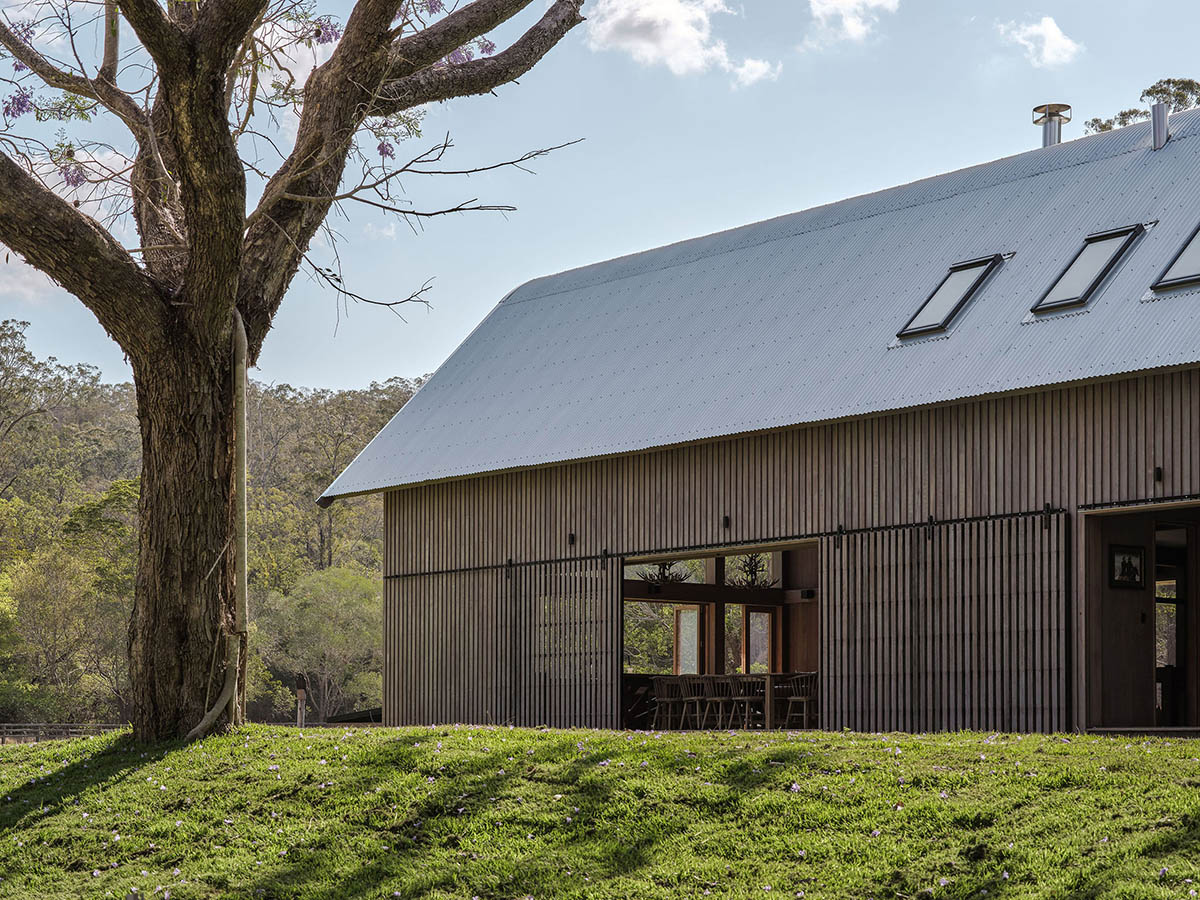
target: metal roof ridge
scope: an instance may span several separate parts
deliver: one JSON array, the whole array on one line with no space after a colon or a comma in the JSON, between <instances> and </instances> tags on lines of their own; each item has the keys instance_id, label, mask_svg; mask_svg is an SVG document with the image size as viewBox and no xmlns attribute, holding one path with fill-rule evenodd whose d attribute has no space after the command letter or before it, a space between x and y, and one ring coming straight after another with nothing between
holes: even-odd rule
<instances>
[{"instance_id":1,"label":"metal roof ridge","mask_svg":"<svg viewBox=\"0 0 1200 900\"><path fill-rule=\"evenodd\" d=\"M570 274L652 254L691 243L793 217L801 216L855 201L906 190L927 182L932 182L975 169L982 169L1030 154L1060 150L1092 138L1106 138L1122 129L1113 129L1047 147L1042 147L949 171L769 218L635 252L537 277L514 289L497 305L511 306L530 301L543 299L596 284L616 282L651 272L659 272L693 263L700 259L714 257L808 234L814 234L852 222L866 221L879 216L941 202L949 196L960 196L1006 184L1011 184L1147 150L1144 146L1137 145L1102 156L1069 162L987 184L964 189L945 196L917 200L846 217L839 220L731 244L725 247L695 253L687 258L666 261L632 271L594 278L568 287L535 293L525 297L514 296L524 287L541 282L552 282ZM1194 134L1172 135L1172 140L1181 142L1198 136ZM1144 126L1147 122L1138 122L1124 128Z\"/></svg>"}]
</instances>

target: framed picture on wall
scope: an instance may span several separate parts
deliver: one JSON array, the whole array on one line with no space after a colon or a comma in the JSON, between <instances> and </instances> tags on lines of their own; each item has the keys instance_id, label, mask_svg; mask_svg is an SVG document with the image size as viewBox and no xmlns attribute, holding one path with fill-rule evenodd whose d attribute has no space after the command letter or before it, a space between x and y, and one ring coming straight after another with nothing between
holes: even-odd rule
<instances>
[{"instance_id":1,"label":"framed picture on wall","mask_svg":"<svg viewBox=\"0 0 1200 900\"><path fill-rule=\"evenodd\" d=\"M1115 545L1109 545L1109 583L1112 588L1145 589L1145 546Z\"/></svg>"}]
</instances>

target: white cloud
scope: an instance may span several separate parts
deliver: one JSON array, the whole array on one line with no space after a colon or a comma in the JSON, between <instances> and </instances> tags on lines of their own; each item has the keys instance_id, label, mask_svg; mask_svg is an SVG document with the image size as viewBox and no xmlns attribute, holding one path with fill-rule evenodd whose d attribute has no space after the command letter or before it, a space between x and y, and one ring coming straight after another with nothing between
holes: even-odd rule
<instances>
[{"instance_id":1,"label":"white cloud","mask_svg":"<svg viewBox=\"0 0 1200 900\"><path fill-rule=\"evenodd\" d=\"M369 221L363 228L363 234L369 239L394 239L398 236L395 222L389 222L383 227L378 226Z\"/></svg>"},{"instance_id":2,"label":"white cloud","mask_svg":"<svg viewBox=\"0 0 1200 900\"><path fill-rule=\"evenodd\" d=\"M746 87L762 80L775 80L780 74L782 67L781 63L772 64L765 60L753 58L748 58L731 70L735 78L735 82L738 87Z\"/></svg>"},{"instance_id":3,"label":"white cloud","mask_svg":"<svg viewBox=\"0 0 1200 900\"><path fill-rule=\"evenodd\" d=\"M0 244L0 298L38 306L63 292L47 275L25 263L21 257Z\"/></svg>"},{"instance_id":4,"label":"white cloud","mask_svg":"<svg viewBox=\"0 0 1200 900\"><path fill-rule=\"evenodd\" d=\"M809 0L809 5L816 27L815 31L806 38L802 46L809 48L818 48L837 41L846 40L857 42L864 41L872 32L882 12L895 13L899 6L899 0Z\"/></svg>"},{"instance_id":5,"label":"white cloud","mask_svg":"<svg viewBox=\"0 0 1200 900\"><path fill-rule=\"evenodd\" d=\"M664 65L673 73L680 76L700 73L714 68L732 75L736 87L744 87L766 79L778 78L782 64L772 64L765 60L749 58L737 63L731 58L724 41L713 37L712 16L732 12L722 0L599 0L588 16L588 44L594 50L616 49L627 53L642 65Z\"/></svg>"},{"instance_id":6,"label":"white cloud","mask_svg":"<svg viewBox=\"0 0 1200 900\"><path fill-rule=\"evenodd\" d=\"M1029 62L1034 66L1040 68L1052 68L1070 63L1085 49L1083 45L1073 40L1064 33L1052 17L1046 16L1037 21L1020 24L1013 22L997 24L998 31L1004 40L1022 47Z\"/></svg>"}]
</instances>

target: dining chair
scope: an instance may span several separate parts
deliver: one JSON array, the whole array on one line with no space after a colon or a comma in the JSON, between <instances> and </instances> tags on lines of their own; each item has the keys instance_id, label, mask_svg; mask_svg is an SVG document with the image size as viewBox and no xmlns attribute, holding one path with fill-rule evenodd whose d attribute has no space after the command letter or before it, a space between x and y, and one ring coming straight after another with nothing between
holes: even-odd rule
<instances>
[{"instance_id":1,"label":"dining chair","mask_svg":"<svg viewBox=\"0 0 1200 900\"><path fill-rule=\"evenodd\" d=\"M757 724L760 719L765 719L765 695L766 681L764 676L738 676L731 679L733 687L732 695L735 717L740 712L743 728L748 729Z\"/></svg>"},{"instance_id":2,"label":"dining chair","mask_svg":"<svg viewBox=\"0 0 1200 900\"><path fill-rule=\"evenodd\" d=\"M702 720L707 710L707 695L705 681L705 676L697 675L681 675L684 712L681 727L686 727L683 723L690 715L693 728L700 728Z\"/></svg>"},{"instance_id":3,"label":"dining chair","mask_svg":"<svg viewBox=\"0 0 1200 900\"><path fill-rule=\"evenodd\" d=\"M678 714L681 728L684 706L679 678L668 676L653 676L652 681L655 703L653 725L653 730L672 729L672 718Z\"/></svg>"},{"instance_id":4,"label":"dining chair","mask_svg":"<svg viewBox=\"0 0 1200 900\"><path fill-rule=\"evenodd\" d=\"M807 673L796 673L787 680L787 687L786 708L784 712L784 721L785 727L791 728L793 724L793 717L799 708L801 719L801 728L808 728L810 706L813 711L814 722L816 717L818 678L818 674L814 672Z\"/></svg>"},{"instance_id":5,"label":"dining chair","mask_svg":"<svg viewBox=\"0 0 1200 900\"><path fill-rule=\"evenodd\" d=\"M707 681L708 707L714 714L717 727L722 728L727 728L731 726L735 713L735 706L733 694L733 683L729 676L723 675L709 675L704 677Z\"/></svg>"}]
</instances>

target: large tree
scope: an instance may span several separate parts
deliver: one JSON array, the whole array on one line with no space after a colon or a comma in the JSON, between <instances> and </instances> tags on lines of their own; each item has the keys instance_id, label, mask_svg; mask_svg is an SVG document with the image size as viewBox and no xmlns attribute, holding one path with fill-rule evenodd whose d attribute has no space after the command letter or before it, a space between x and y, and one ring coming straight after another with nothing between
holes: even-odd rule
<instances>
[{"instance_id":1,"label":"large tree","mask_svg":"<svg viewBox=\"0 0 1200 900\"><path fill-rule=\"evenodd\" d=\"M238 321L243 322L253 365L294 276L303 264L336 289L345 290L337 273L309 261L308 248L334 205L357 200L407 216L422 215L393 199L389 189L398 172L438 173L445 145L404 165L394 163L396 138L412 132L423 104L490 91L525 74L581 19L581 0L554 0L500 53L486 35L531 6L531 0L475 0L448 11L439 0L357 0L342 23L317 11L313 0L32 0L29 19L0 21L0 45L11 58L0 143L0 241L78 297L125 352L133 371L142 444L139 553L130 641L134 732L142 740L184 735L201 723L226 680L227 666L245 666L245 635L238 646L235 610L233 344ZM135 149L123 159L113 140L17 131L22 115L79 127L108 115L131 135ZM299 59L315 50L328 57L301 82ZM294 136L269 166L265 154L293 133L283 118L295 114ZM130 248L119 238L127 214L137 235ZM240 719L241 699L212 725ZM259 199L249 208L248 179Z\"/></svg>"}]
</instances>

